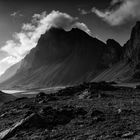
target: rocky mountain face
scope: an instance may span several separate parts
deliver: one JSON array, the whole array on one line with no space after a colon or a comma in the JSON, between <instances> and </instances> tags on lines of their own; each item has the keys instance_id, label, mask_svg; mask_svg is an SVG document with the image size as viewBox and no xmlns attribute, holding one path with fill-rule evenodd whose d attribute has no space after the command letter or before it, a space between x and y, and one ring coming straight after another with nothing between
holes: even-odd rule
<instances>
[{"instance_id":1,"label":"rocky mountain face","mask_svg":"<svg viewBox=\"0 0 140 140\"><path fill-rule=\"evenodd\" d=\"M108 49L109 55L109 61L110 65L112 65L120 61L123 57L123 49L121 45L119 43L112 39L108 39L106 43Z\"/></svg>"},{"instance_id":2,"label":"rocky mountain face","mask_svg":"<svg viewBox=\"0 0 140 140\"><path fill-rule=\"evenodd\" d=\"M96 75L100 73L113 64L120 60L120 52L122 48L116 41L112 40L108 40L107 44L106 44L99 40L90 36L83 31L79 29L73 29L70 31L65 31L62 29L52 28L41 36L36 47L32 49L28 55L22 60L21 65L16 74L11 78L5 82L1 84L2 87L6 85L9 87L37 87L60 86L67 85L76 84L93 79Z\"/></svg>"},{"instance_id":3,"label":"rocky mountain face","mask_svg":"<svg viewBox=\"0 0 140 140\"><path fill-rule=\"evenodd\" d=\"M132 79L136 79L139 80L140 78L140 23L139 20L133 28L132 31L130 38L126 44L124 46L124 53L125 51L124 56L125 60L127 60L130 64L131 68L133 71Z\"/></svg>"},{"instance_id":4,"label":"rocky mountain face","mask_svg":"<svg viewBox=\"0 0 140 140\"><path fill-rule=\"evenodd\" d=\"M132 61L133 63L133 64L137 65L140 61L140 22L137 22L135 26L133 27L130 38L124 46L125 53L124 55L125 59L129 60L127 61Z\"/></svg>"},{"instance_id":5,"label":"rocky mountain face","mask_svg":"<svg viewBox=\"0 0 140 140\"><path fill-rule=\"evenodd\" d=\"M119 57L119 63L116 63L117 61L113 62L116 64L113 65L108 69L96 77L93 81L102 81L100 80L106 81L110 81L127 82L138 82L140 79L140 22L137 22L135 26L132 28L132 32L130 38L126 43L121 49L117 49L119 45L111 40L107 41L107 44L116 50L114 54L112 52L114 58L116 54L117 56L115 60L117 60Z\"/></svg>"}]
</instances>

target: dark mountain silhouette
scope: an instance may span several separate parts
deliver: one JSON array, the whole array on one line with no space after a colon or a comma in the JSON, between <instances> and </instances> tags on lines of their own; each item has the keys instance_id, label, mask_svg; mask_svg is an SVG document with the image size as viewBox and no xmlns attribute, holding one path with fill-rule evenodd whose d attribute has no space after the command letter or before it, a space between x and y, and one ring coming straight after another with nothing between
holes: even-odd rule
<instances>
[{"instance_id":1,"label":"dark mountain silhouette","mask_svg":"<svg viewBox=\"0 0 140 140\"><path fill-rule=\"evenodd\" d=\"M119 43L112 39L108 39L106 43L107 46L109 50L110 54L110 60L111 58L110 63L111 61L113 65L114 64L119 61L123 58L123 48L122 47Z\"/></svg>"},{"instance_id":2,"label":"dark mountain silhouette","mask_svg":"<svg viewBox=\"0 0 140 140\"><path fill-rule=\"evenodd\" d=\"M130 38L124 46L125 52L125 60L126 58L129 62L130 61L135 65L137 65L140 61L140 22L138 21L134 27L133 26Z\"/></svg>"},{"instance_id":3,"label":"dark mountain silhouette","mask_svg":"<svg viewBox=\"0 0 140 140\"><path fill-rule=\"evenodd\" d=\"M61 86L66 85L77 84L86 81L86 82L91 80L98 74L99 74L106 69L111 65L117 62L120 58L120 54L121 46L116 42L112 40L108 41L107 45L101 41L88 35L88 34L83 31L79 29L73 29L70 31L65 31L62 29L52 28L41 36L36 47L32 49L28 55L22 60L21 65L16 74L11 78L5 82L1 84L1 87L7 86L10 87L27 87L25 88L38 87Z\"/></svg>"}]
</instances>

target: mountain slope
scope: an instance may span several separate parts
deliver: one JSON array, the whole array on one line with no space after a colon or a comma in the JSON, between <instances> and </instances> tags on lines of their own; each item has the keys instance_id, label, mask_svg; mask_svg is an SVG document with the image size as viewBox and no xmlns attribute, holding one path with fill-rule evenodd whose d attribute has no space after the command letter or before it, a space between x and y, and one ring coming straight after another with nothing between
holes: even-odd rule
<instances>
[{"instance_id":1,"label":"mountain slope","mask_svg":"<svg viewBox=\"0 0 140 140\"><path fill-rule=\"evenodd\" d=\"M119 83L120 82L128 82L132 77L133 73L129 63L124 62L120 62L116 64L104 71L93 79L92 81L96 82L103 81L114 81Z\"/></svg>"},{"instance_id":2,"label":"mountain slope","mask_svg":"<svg viewBox=\"0 0 140 140\"><path fill-rule=\"evenodd\" d=\"M113 63L120 59L112 55L116 50L115 46L114 48L107 47L107 45L99 40L90 36L83 31L79 29L73 29L70 31L65 31L62 29L52 28L41 36L36 47L30 51L30 52L23 60L20 67L15 75L11 78L5 82L1 84L1 87L28 88L39 87L62 86L66 85L77 84L85 81L89 81L98 74L107 68ZM111 48L114 51L110 51Z\"/></svg>"},{"instance_id":3,"label":"mountain slope","mask_svg":"<svg viewBox=\"0 0 140 140\"><path fill-rule=\"evenodd\" d=\"M7 80L13 76L15 73L16 75L17 70L20 68L20 64L22 63L19 62L15 64L8 69L7 69L5 73L0 76L0 83L1 83Z\"/></svg>"},{"instance_id":4,"label":"mountain slope","mask_svg":"<svg viewBox=\"0 0 140 140\"><path fill-rule=\"evenodd\" d=\"M95 78L94 77L93 81L109 81L126 82L139 82L140 80L140 22L137 22L135 26L132 29L131 35L130 38L122 48L122 54L120 58L119 63L114 63L114 65L100 74ZM117 54L120 54L120 52L118 51L119 53Z\"/></svg>"},{"instance_id":5,"label":"mountain slope","mask_svg":"<svg viewBox=\"0 0 140 140\"><path fill-rule=\"evenodd\" d=\"M4 103L5 102L11 101L16 99L16 97L12 95L4 93L5 92L0 91L0 104Z\"/></svg>"}]
</instances>

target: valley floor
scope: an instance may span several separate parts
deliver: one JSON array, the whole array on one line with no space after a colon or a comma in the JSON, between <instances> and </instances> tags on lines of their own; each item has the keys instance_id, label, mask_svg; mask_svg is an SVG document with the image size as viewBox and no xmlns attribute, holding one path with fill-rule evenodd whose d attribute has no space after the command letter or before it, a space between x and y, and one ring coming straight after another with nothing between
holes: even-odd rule
<instances>
[{"instance_id":1,"label":"valley floor","mask_svg":"<svg viewBox=\"0 0 140 140\"><path fill-rule=\"evenodd\" d=\"M101 82L103 83L85 83L81 85L73 87L69 87L61 90L54 94L47 94L41 93L37 94L35 98L20 98L10 102L3 104L0 108L0 139L3 140L9 139L7 140L139 140L140 138L140 89L136 89L128 87L117 87L110 85L112 84Z\"/></svg>"}]
</instances>

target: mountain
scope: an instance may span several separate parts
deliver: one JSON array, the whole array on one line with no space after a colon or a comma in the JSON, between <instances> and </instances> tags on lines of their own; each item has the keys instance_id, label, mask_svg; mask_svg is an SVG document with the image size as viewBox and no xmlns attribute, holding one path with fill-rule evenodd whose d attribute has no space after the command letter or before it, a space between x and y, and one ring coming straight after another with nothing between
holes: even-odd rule
<instances>
[{"instance_id":1,"label":"mountain","mask_svg":"<svg viewBox=\"0 0 140 140\"><path fill-rule=\"evenodd\" d=\"M109 68L102 73L97 76L97 77L92 80L95 81L101 81L101 80L105 81L109 81L126 82L132 82L130 83L139 82L140 80L140 22L138 21L134 27L133 26L130 38L122 48L121 52L120 50L116 51L118 54L122 54L121 55L120 59L118 63L114 63L111 68Z\"/></svg>"},{"instance_id":2,"label":"mountain","mask_svg":"<svg viewBox=\"0 0 140 140\"><path fill-rule=\"evenodd\" d=\"M107 46L110 53L110 55L109 55L111 60L109 61L112 62L112 65L116 63L122 59L123 57L123 49L121 45L116 41L113 39L108 39L106 43Z\"/></svg>"},{"instance_id":3,"label":"mountain","mask_svg":"<svg viewBox=\"0 0 140 140\"><path fill-rule=\"evenodd\" d=\"M131 67L133 71L133 73L131 81L140 81L140 21L138 21L134 27L133 27L130 39L128 41L124 46L125 50L126 54L125 52L125 57L127 58L130 63L131 61Z\"/></svg>"},{"instance_id":4,"label":"mountain","mask_svg":"<svg viewBox=\"0 0 140 140\"><path fill-rule=\"evenodd\" d=\"M124 46L125 52L125 60L126 58L129 62L130 61L135 65L137 65L140 61L140 22L138 21L134 27L133 26L130 38Z\"/></svg>"},{"instance_id":5,"label":"mountain","mask_svg":"<svg viewBox=\"0 0 140 140\"><path fill-rule=\"evenodd\" d=\"M20 69L20 64L22 63L19 62L13 65L8 69L7 69L5 73L0 76L0 83L1 83L7 80L13 76L15 73L16 75L16 73L18 69L19 67Z\"/></svg>"},{"instance_id":6,"label":"mountain","mask_svg":"<svg viewBox=\"0 0 140 140\"><path fill-rule=\"evenodd\" d=\"M16 97L10 94L7 94L1 91L0 92L0 104L10 101L17 99L16 98Z\"/></svg>"},{"instance_id":7,"label":"mountain","mask_svg":"<svg viewBox=\"0 0 140 140\"><path fill-rule=\"evenodd\" d=\"M17 70L16 74L6 81L1 84L1 87L11 88L36 88L41 87L62 86L69 85L78 84L82 82L87 82L91 80L96 76L116 62L120 59L120 54L119 52L122 48L118 43L113 40L111 40L106 44L99 40L90 36L82 30L74 28L70 31L66 31L62 29L54 28L49 29L46 33L41 36L36 47L32 49L28 55L22 60L20 68ZM114 47L111 46L115 43Z\"/></svg>"}]
</instances>

